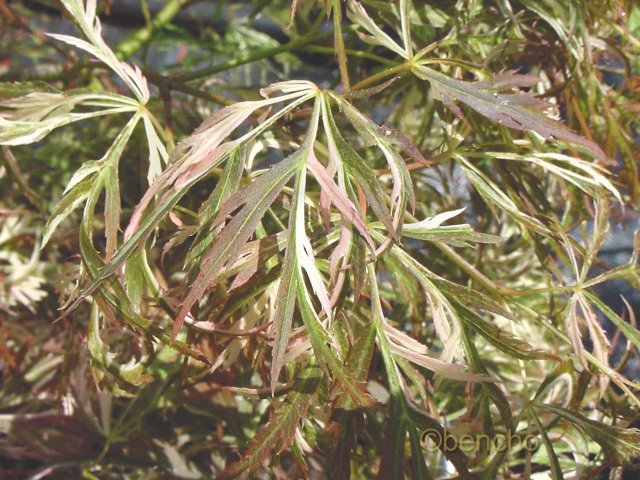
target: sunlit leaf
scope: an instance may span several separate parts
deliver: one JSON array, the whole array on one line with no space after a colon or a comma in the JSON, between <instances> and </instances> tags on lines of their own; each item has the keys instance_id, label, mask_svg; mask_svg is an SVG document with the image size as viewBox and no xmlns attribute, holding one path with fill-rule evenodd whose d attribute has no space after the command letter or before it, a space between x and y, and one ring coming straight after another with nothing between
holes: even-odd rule
<instances>
[{"instance_id":1,"label":"sunlit leaf","mask_svg":"<svg viewBox=\"0 0 640 480\"><path fill-rule=\"evenodd\" d=\"M191 308L200 298L223 266L229 261L235 258L243 246L253 233L258 223L266 211L280 193L283 187L300 167L304 151L298 150L291 155L277 164L247 187L228 199L222 210L228 205L244 205L227 225L221 231L211 249L204 255L199 274L190 289L176 317L174 325L174 336L178 332Z\"/></svg>"},{"instance_id":2,"label":"sunlit leaf","mask_svg":"<svg viewBox=\"0 0 640 480\"><path fill-rule=\"evenodd\" d=\"M471 243L496 243L504 240L501 237L492 235L475 232L469 224L462 224L446 226L440 226L443 222L461 213L464 209L448 212L444 212L433 217L427 218L422 221L403 225L402 231L405 236L418 239L432 241L436 241L456 246L467 246Z\"/></svg>"},{"instance_id":3,"label":"sunlit leaf","mask_svg":"<svg viewBox=\"0 0 640 480\"><path fill-rule=\"evenodd\" d=\"M496 86L485 82L476 83L463 81L452 78L425 66L415 66L412 70L416 76L429 82L437 99L441 101L457 114L462 115L461 109L454 104L454 99L461 101L475 110L482 115L504 126L519 130L533 130L547 140L553 141L558 139L584 147L590 154L599 159L607 160L600 147L593 142L576 134L562 124L543 115L540 110L547 107L545 103L530 95L522 93L504 93L490 92ZM508 83L509 87L530 85L530 78L524 77L522 82L518 82L518 78L514 75ZM504 77L509 74L503 73L495 85L505 84Z\"/></svg>"}]
</instances>

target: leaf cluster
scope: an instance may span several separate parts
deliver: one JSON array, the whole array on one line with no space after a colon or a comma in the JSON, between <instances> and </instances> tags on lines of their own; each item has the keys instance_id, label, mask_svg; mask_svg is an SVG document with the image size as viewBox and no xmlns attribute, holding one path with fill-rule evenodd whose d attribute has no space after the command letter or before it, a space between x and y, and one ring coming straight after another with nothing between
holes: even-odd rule
<instances>
[{"instance_id":1,"label":"leaf cluster","mask_svg":"<svg viewBox=\"0 0 640 480\"><path fill-rule=\"evenodd\" d=\"M429 1L294 1L287 9L277 2L230 2L195 34L179 26L190 2L170 0L154 14L142 0L145 25L117 45L106 42L102 23L118 17L108 1L60 0L57 9L77 27L77 35L41 34L19 18L30 6L0 2L2 41L15 59L27 50L58 51L63 71L51 73L13 67L0 84L0 218L0 433L0 464L27 476L106 478L452 478L613 478L637 466L640 454L638 359L640 340L633 311L640 286L640 234L630 241L627 258L611 267L605 256L613 228L633 222L638 205L637 126L640 68L640 8L625 1L570 2L489 0ZM506 434L537 438L534 449L477 442L474 448L428 448L424 434L498 438ZM625 282L632 294L615 305L605 301L604 289ZM176 62L153 62L154 55L177 51ZM232 18L225 31L216 30L218 14ZM268 18L280 35L265 34L262 18ZM26 36L34 43L9 43L11 36ZM327 71L309 70L321 62Z\"/></svg>"}]
</instances>

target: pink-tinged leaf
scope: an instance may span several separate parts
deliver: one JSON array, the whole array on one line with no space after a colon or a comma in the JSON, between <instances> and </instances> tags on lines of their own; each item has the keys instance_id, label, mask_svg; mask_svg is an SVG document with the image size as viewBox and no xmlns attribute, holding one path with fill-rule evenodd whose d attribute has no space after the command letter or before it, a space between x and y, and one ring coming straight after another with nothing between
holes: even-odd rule
<instances>
[{"instance_id":1,"label":"pink-tinged leaf","mask_svg":"<svg viewBox=\"0 0 640 480\"><path fill-rule=\"evenodd\" d=\"M287 350L284 356L283 363L286 364L290 362L294 362L299 356L305 354L305 353L310 354L312 349L311 341L303 334L298 335L298 330L304 331L304 327L292 330L290 337L291 337Z\"/></svg>"},{"instance_id":2,"label":"pink-tinged leaf","mask_svg":"<svg viewBox=\"0 0 640 480\"><path fill-rule=\"evenodd\" d=\"M186 140L178 145L172 156L177 159L150 187L132 215L130 223L125 233L125 239L129 232L135 231L144 211L158 192L165 188L183 188L193 184L230 156L239 146L244 145L279 118L297 106L313 97L308 93L311 83L305 82L282 82L269 87L270 91L294 92L274 98L261 101L243 102L225 108L213 114ZM287 100L295 100L263 123L238 139L222 143L222 141L252 113L257 109L281 102ZM217 218L222 218L226 214L219 214Z\"/></svg>"},{"instance_id":3,"label":"pink-tinged leaf","mask_svg":"<svg viewBox=\"0 0 640 480\"><path fill-rule=\"evenodd\" d=\"M378 125L346 101L347 95L341 95L331 94L352 124L359 132L367 145L376 145L381 149L384 147L394 152L399 157L397 153L398 149L404 152L415 161L424 165L430 165L429 160L424 157L417 147L410 139L399 132L384 125ZM411 204L413 204L411 189L408 193Z\"/></svg>"},{"instance_id":4,"label":"pink-tinged leaf","mask_svg":"<svg viewBox=\"0 0 640 480\"><path fill-rule=\"evenodd\" d=\"M423 367L445 378L461 381L476 382L481 382L494 381L486 375L471 372L463 365L450 363L439 360L428 355L428 348L419 342L403 332L394 328L383 318L384 330L388 337L390 349L394 354L398 355L415 364Z\"/></svg>"},{"instance_id":5,"label":"pink-tinged leaf","mask_svg":"<svg viewBox=\"0 0 640 480\"><path fill-rule=\"evenodd\" d=\"M225 163L223 171L216 184L215 188L207 200L202 204L198 210L198 219L197 232L194 240L185 258L185 267L190 270L210 245L218 231L212 224L215 216L222 204L228 199L230 195L237 191L244 168L248 149L248 145L244 145L231 152L229 157Z\"/></svg>"},{"instance_id":6,"label":"pink-tinged leaf","mask_svg":"<svg viewBox=\"0 0 640 480\"><path fill-rule=\"evenodd\" d=\"M104 41L101 35L101 25L95 10L96 0L88 1L85 9L81 0L61 0L61 2L78 24L88 41L81 40L72 36L51 34L49 36L86 51L102 61L116 73L135 95L142 105L150 99L150 94L146 80L138 67L134 67L118 60L115 54Z\"/></svg>"},{"instance_id":7,"label":"pink-tinged leaf","mask_svg":"<svg viewBox=\"0 0 640 480\"><path fill-rule=\"evenodd\" d=\"M140 114L136 114L127 124L117 137L102 160L105 164L104 171L100 174L104 175L105 197L105 221L106 255L108 260L112 257L117 247L117 236L120 225L120 215L121 211L118 168L119 160L130 137L141 116Z\"/></svg>"},{"instance_id":8,"label":"pink-tinged leaf","mask_svg":"<svg viewBox=\"0 0 640 480\"><path fill-rule=\"evenodd\" d=\"M201 297L226 263L235 260L245 244L253 233L258 223L297 169L300 168L303 151L298 150L274 166L243 190L249 190L250 195L246 194L244 205L228 224L224 227L203 259L199 274L193 283L176 317L173 332L174 337L182 326L184 319L192 307Z\"/></svg>"},{"instance_id":9,"label":"pink-tinged leaf","mask_svg":"<svg viewBox=\"0 0 640 480\"><path fill-rule=\"evenodd\" d=\"M329 154L333 161L341 165L359 184L363 191L369 205L376 216L385 226L392 237L398 239L389 209L384 199L387 195L381 186L374 172L342 136L329 109L327 101L323 107L323 121L327 135Z\"/></svg>"},{"instance_id":10,"label":"pink-tinged leaf","mask_svg":"<svg viewBox=\"0 0 640 480\"><path fill-rule=\"evenodd\" d=\"M402 226L402 218L407 202L413 210L415 206L415 199L411 177L404 161L398 150L398 142L394 136L394 132L388 128L377 125L371 119L364 115L340 96L332 95L347 118L369 144L378 146L386 159L393 178L393 185L391 195L391 211L393 228L389 235L396 241Z\"/></svg>"},{"instance_id":11,"label":"pink-tinged leaf","mask_svg":"<svg viewBox=\"0 0 640 480\"><path fill-rule=\"evenodd\" d=\"M229 293L244 286L259 270L267 260L277 253L278 249L278 239L271 237L267 237L250 243L240 257L236 263L226 266L221 272L221 276L236 274L228 290Z\"/></svg>"},{"instance_id":12,"label":"pink-tinged leaf","mask_svg":"<svg viewBox=\"0 0 640 480\"><path fill-rule=\"evenodd\" d=\"M311 285L314 294L319 301L323 311L329 320L332 318L332 311L331 304L325 284L315 262L315 258L311 244L307 236L303 236L302 241L302 250L298 250L299 262L301 268L305 271Z\"/></svg>"},{"instance_id":13,"label":"pink-tinged leaf","mask_svg":"<svg viewBox=\"0 0 640 480\"><path fill-rule=\"evenodd\" d=\"M167 190L158 203L162 204L168 198L186 193L191 184L200 179L195 175L190 175L188 179L184 179L184 175L188 175L183 167L183 162L179 161L169 166L156 180L147 190L140 201L136 206L130 218L129 223L125 230L124 235L125 242L134 237L140 229L141 223L148 208L159 193L165 190ZM224 159L226 154L230 153L231 149L227 148L230 142L224 145L225 148L214 151L207 159L209 168L213 168ZM179 186L173 183L182 175L182 181ZM206 171L200 170L200 174L206 173Z\"/></svg>"},{"instance_id":14,"label":"pink-tinged leaf","mask_svg":"<svg viewBox=\"0 0 640 480\"><path fill-rule=\"evenodd\" d=\"M331 201L326 191L323 188L320 192L320 200L319 204L320 214L324 225L326 230L329 231L331 228L330 209Z\"/></svg>"},{"instance_id":15,"label":"pink-tinged leaf","mask_svg":"<svg viewBox=\"0 0 640 480\"><path fill-rule=\"evenodd\" d=\"M304 206L306 175L302 170L298 175L294 191L294 196L289 223L289 239L278 296L279 305L274 320L275 338L271 377L271 385L273 390L282 365L291 327L290 310L294 301L298 306L316 356L335 378L341 389L359 406L369 406L373 400L364 393L363 388L344 366L331 347L335 343L319 319L313 305L303 277L302 268L307 272L308 278L329 318L331 314L331 307L324 284L316 267L311 246L305 232ZM309 158L316 133L314 128L312 134L308 133L301 149L306 149ZM317 100L315 106L311 125L317 127L321 101ZM287 315L279 315L280 311Z\"/></svg>"},{"instance_id":16,"label":"pink-tinged leaf","mask_svg":"<svg viewBox=\"0 0 640 480\"><path fill-rule=\"evenodd\" d=\"M288 26L287 29L291 29L295 22L296 13L298 8L298 1L300 0L292 0L291 6L290 21Z\"/></svg>"},{"instance_id":17,"label":"pink-tinged leaf","mask_svg":"<svg viewBox=\"0 0 640 480\"><path fill-rule=\"evenodd\" d=\"M462 112L454 103L454 99L461 101L482 115L506 127L524 131L531 130L536 132L549 141L561 140L584 147L593 156L604 161L606 157L600 147L593 142L575 133L561 123L545 116L540 109L550 105L530 95L522 93L498 93L490 90L502 89L506 86L512 86L531 85L532 79L528 76L520 78L507 72L500 74L495 81L487 80L480 82L468 82L455 79L424 66L415 66L412 71L420 78L429 82L437 99L443 102L457 114L462 117Z\"/></svg>"},{"instance_id":18,"label":"pink-tinged leaf","mask_svg":"<svg viewBox=\"0 0 640 480\"><path fill-rule=\"evenodd\" d=\"M195 132L177 146L172 155L174 162L149 188L131 219L139 220L135 213L141 214L160 189L172 187L179 188L190 185L199 180L213 168L225 160L236 147L249 141L288 112L313 97L309 90L312 85L308 82L282 82L268 87L273 91L281 91L288 94L264 100L241 102L219 110L205 120ZM221 143L258 108L262 108L292 99L292 102L254 129L237 139Z\"/></svg>"},{"instance_id":19,"label":"pink-tinged leaf","mask_svg":"<svg viewBox=\"0 0 640 480\"><path fill-rule=\"evenodd\" d=\"M347 261L351 249L352 237L352 233L349 222L341 221L339 242L332 252L330 258L330 266L329 271L331 280L335 283L336 276L338 273L338 269L342 260Z\"/></svg>"},{"instance_id":20,"label":"pink-tinged leaf","mask_svg":"<svg viewBox=\"0 0 640 480\"><path fill-rule=\"evenodd\" d=\"M330 256L330 269L329 267L330 279L334 286L331 298L331 304L335 305L339 299L341 290L346 278L346 272L342 269L338 275L338 269L340 264L344 265L348 263L351 250L353 236L352 231L352 223L345 218L341 218L340 225L340 235L338 245L335 247ZM347 182L347 170L338 150L336 144L332 131L333 119L330 114L330 106L326 97L323 99L322 109L323 123L327 137L328 143L329 159L327 168L327 172L332 179L337 172L338 176L338 186L341 191L345 192L347 187L352 188L350 183ZM322 195L321 200L325 199L329 204L330 200L324 190L321 190ZM383 197L379 199L386 207Z\"/></svg>"},{"instance_id":21,"label":"pink-tinged leaf","mask_svg":"<svg viewBox=\"0 0 640 480\"><path fill-rule=\"evenodd\" d=\"M235 275L233 281L229 287L228 293L230 293L246 284L249 279L254 276L265 263L280 251L284 250L287 240L287 232L283 231L271 236L261 238L257 240L247 243L240 253L236 262L229 262L220 272L218 279L221 280L229 278Z\"/></svg>"},{"instance_id":22,"label":"pink-tinged leaf","mask_svg":"<svg viewBox=\"0 0 640 480\"><path fill-rule=\"evenodd\" d=\"M251 115L255 110L261 106L261 102L240 102L217 111L209 117L185 140L178 145L174 153L174 157L183 154L188 158L184 163L183 168L200 162L211 154L222 142L227 137Z\"/></svg>"},{"instance_id":23,"label":"pink-tinged leaf","mask_svg":"<svg viewBox=\"0 0 640 480\"><path fill-rule=\"evenodd\" d=\"M320 214L326 229L328 232L331 228L330 211L331 200L327 191L322 187L320 190ZM336 173L338 166L334 156L330 152L326 172L330 179L333 179Z\"/></svg>"},{"instance_id":24,"label":"pink-tinged leaf","mask_svg":"<svg viewBox=\"0 0 640 480\"><path fill-rule=\"evenodd\" d=\"M313 84L309 82L282 82L268 87L272 91L280 91L288 94L271 99L255 102L242 102L220 110L205 120L193 134L178 145L172 154L173 162L156 180L149 188L134 210L124 236L125 242L136 234L146 210L159 193L165 189L171 189L165 196L175 197L180 192L185 193L187 188L227 158L242 141L248 141L273 122L296 106L312 97L307 93ZM259 108L268 106L287 100L295 100L260 126L239 139L222 143L222 141L254 111Z\"/></svg>"},{"instance_id":25,"label":"pink-tinged leaf","mask_svg":"<svg viewBox=\"0 0 640 480\"><path fill-rule=\"evenodd\" d=\"M374 245L367 228L357 209L343 191L338 187L322 165L318 161L312 153L307 162L307 166L331 201L340 212L345 219L349 221L364 238L372 249L376 249Z\"/></svg>"},{"instance_id":26,"label":"pink-tinged leaf","mask_svg":"<svg viewBox=\"0 0 640 480\"><path fill-rule=\"evenodd\" d=\"M399 148L412 159L416 162L428 167L432 162L428 159L424 157L416 145L406 136L397 131L388 128L384 131L386 136L390 142L392 144ZM413 204L411 208L415 208Z\"/></svg>"},{"instance_id":27,"label":"pink-tinged leaf","mask_svg":"<svg viewBox=\"0 0 640 480\"><path fill-rule=\"evenodd\" d=\"M403 180L399 166L401 164L403 164L402 160L390 149L384 144L379 145L387 161L393 180L393 185L391 195L391 205L392 221L395 227L396 233L400 230L399 225L402 220L401 216L404 216L406 203L403 193Z\"/></svg>"},{"instance_id":28,"label":"pink-tinged leaf","mask_svg":"<svg viewBox=\"0 0 640 480\"><path fill-rule=\"evenodd\" d=\"M605 332L599 320L596 316L590 304L585 298L583 294L578 293L578 302L582 311L591 339L593 346L593 352L595 357L604 365L608 365L608 358L609 342Z\"/></svg>"},{"instance_id":29,"label":"pink-tinged leaf","mask_svg":"<svg viewBox=\"0 0 640 480\"><path fill-rule=\"evenodd\" d=\"M298 283L303 282L300 268L302 263L311 271L310 280L316 282L316 286L323 296L321 300L328 308L327 313L330 317L331 308L326 293L326 289L320 277L320 285L317 285L317 279L313 275L314 264L310 266L306 264L309 260L303 243L306 238L304 215L304 204L306 181L306 171L301 166L296 178L289 220L289 230L288 239L273 320L273 330L274 340L272 362L270 374L270 385L273 393L284 362L284 358L290 335ZM308 161L312 154L317 132L320 108L320 99L316 99L312 117L304 141L298 151L301 164Z\"/></svg>"},{"instance_id":30,"label":"pink-tinged leaf","mask_svg":"<svg viewBox=\"0 0 640 480\"><path fill-rule=\"evenodd\" d=\"M581 319L586 325L593 348L593 353L595 358L604 365L608 365L608 353L609 343L605 333L601 325L589 303L582 293L576 293L570 299L565 309L565 323L568 335L577 356L585 368L589 366L587 357L582 340L581 325ZM578 307L580 309L581 317L579 314Z\"/></svg>"}]
</instances>

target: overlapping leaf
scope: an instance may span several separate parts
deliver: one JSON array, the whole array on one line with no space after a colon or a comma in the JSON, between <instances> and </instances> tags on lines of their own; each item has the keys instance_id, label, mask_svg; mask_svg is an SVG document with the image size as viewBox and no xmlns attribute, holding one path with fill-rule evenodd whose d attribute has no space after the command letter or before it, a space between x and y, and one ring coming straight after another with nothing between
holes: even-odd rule
<instances>
[{"instance_id":1,"label":"overlapping leaf","mask_svg":"<svg viewBox=\"0 0 640 480\"><path fill-rule=\"evenodd\" d=\"M405 236L418 239L432 241L436 241L456 246L467 246L470 242L483 243L496 243L503 240L501 237L492 235L475 232L469 224L463 224L444 226L440 225L447 220L462 213L465 209L460 209L454 211L441 213L433 217L427 218L419 222L404 225L402 231Z\"/></svg>"},{"instance_id":2,"label":"overlapping leaf","mask_svg":"<svg viewBox=\"0 0 640 480\"><path fill-rule=\"evenodd\" d=\"M464 103L482 115L500 124L513 129L536 132L549 141L562 140L582 147L595 157L603 160L607 160L601 148L593 142L576 134L559 122L546 117L539 111L550 106L528 94L520 93L499 93L495 90L502 89L504 85L511 87L527 86L531 84L531 77L514 75L507 81L505 72L494 82L467 82L452 78L425 66L417 66L412 69L416 76L429 82L436 98L453 110L458 115L462 115L460 108L454 103L454 99Z\"/></svg>"}]
</instances>

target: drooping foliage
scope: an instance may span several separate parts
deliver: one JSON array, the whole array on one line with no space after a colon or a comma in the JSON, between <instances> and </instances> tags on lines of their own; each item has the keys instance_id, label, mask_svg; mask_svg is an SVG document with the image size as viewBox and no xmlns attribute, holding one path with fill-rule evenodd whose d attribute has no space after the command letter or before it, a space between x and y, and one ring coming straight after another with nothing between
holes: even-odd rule
<instances>
[{"instance_id":1,"label":"drooping foliage","mask_svg":"<svg viewBox=\"0 0 640 480\"><path fill-rule=\"evenodd\" d=\"M0 375L0 463L25 474L95 478L447 478L614 478L640 459L638 356L640 341L634 314L640 281L638 236L621 228L637 218L637 120L640 67L640 9L627 1L580 2L460 0L456 2L348 0L293 2L225 2L228 24L223 34L204 25L197 36L178 26L189 2L170 0L152 16L146 1L140 1L147 23L116 47L105 41L101 21L114 21L115 2L60 0L55 8L78 27L77 34L40 33L23 15L33 6L0 2L5 34L31 38L30 43L7 46L17 59L22 49L57 53L62 70L51 74L12 66L0 87L1 196L0 201ZM604 258L613 231L629 241L628 257L612 266ZM259 18L269 18L288 39L280 42L259 29ZM602 294L623 284L631 294L615 304ZM154 65L157 54L179 50L175 65ZM530 439L530 443L499 443L506 436ZM426 437L457 440L433 445ZM325 73L310 69L322 61Z\"/></svg>"}]
</instances>

